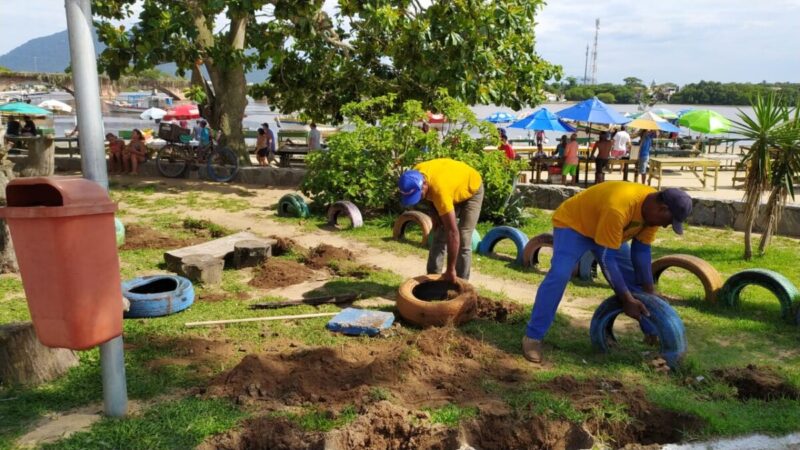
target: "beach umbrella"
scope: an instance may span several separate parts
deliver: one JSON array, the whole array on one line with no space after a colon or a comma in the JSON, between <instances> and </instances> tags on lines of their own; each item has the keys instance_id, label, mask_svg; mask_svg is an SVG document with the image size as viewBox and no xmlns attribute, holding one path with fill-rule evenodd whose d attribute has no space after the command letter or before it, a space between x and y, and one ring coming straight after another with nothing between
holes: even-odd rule
<instances>
[{"instance_id":1,"label":"beach umbrella","mask_svg":"<svg viewBox=\"0 0 800 450\"><path fill-rule=\"evenodd\" d=\"M201 116L197 105L193 104L183 104L177 106L166 113L161 119L166 121L170 120L186 120L199 119Z\"/></svg>"},{"instance_id":2,"label":"beach umbrella","mask_svg":"<svg viewBox=\"0 0 800 450\"><path fill-rule=\"evenodd\" d=\"M492 114L483 120L493 123L506 123L515 121L515 116L509 113L499 111Z\"/></svg>"},{"instance_id":3,"label":"beach umbrella","mask_svg":"<svg viewBox=\"0 0 800 450\"><path fill-rule=\"evenodd\" d=\"M426 113L428 121L431 124L439 124L443 123L447 121L447 119L445 115L440 113L438 114L432 113L431 111L427 111Z\"/></svg>"},{"instance_id":4,"label":"beach umbrella","mask_svg":"<svg viewBox=\"0 0 800 450\"><path fill-rule=\"evenodd\" d=\"M678 117L680 117L685 114L692 111L693 111L697 110L693 108L689 108L685 109L682 109L677 112Z\"/></svg>"},{"instance_id":5,"label":"beach umbrella","mask_svg":"<svg viewBox=\"0 0 800 450\"><path fill-rule=\"evenodd\" d=\"M717 134L724 133L730 130L731 126L731 122L726 118L717 112L710 110L694 110L681 115L678 122L681 126L706 134Z\"/></svg>"},{"instance_id":6,"label":"beach umbrella","mask_svg":"<svg viewBox=\"0 0 800 450\"><path fill-rule=\"evenodd\" d=\"M73 111L73 108L69 105L63 102L56 100L51 99L41 102L37 106L51 111L55 111L69 113Z\"/></svg>"},{"instance_id":7,"label":"beach umbrella","mask_svg":"<svg viewBox=\"0 0 800 450\"><path fill-rule=\"evenodd\" d=\"M153 107L146 110L140 114L140 118L144 120L157 120L162 119L167 113L167 111L154 107Z\"/></svg>"},{"instance_id":8,"label":"beach umbrella","mask_svg":"<svg viewBox=\"0 0 800 450\"><path fill-rule=\"evenodd\" d=\"M541 108L541 109L520 120L509 125L509 128L517 128L531 130L553 131L564 132L572 132L576 130L573 127L563 121L557 116L546 108Z\"/></svg>"},{"instance_id":9,"label":"beach umbrella","mask_svg":"<svg viewBox=\"0 0 800 450\"><path fill-rule=\"evenodd\" d=\"M647 111L639 116L638 118L625 125L631 128L662 131L667 132L680 132L679 128L657 115L651 111Z\"/></svg>"},{"instance_id":10,"label":"beach umbrella","mask_svg":"<svg viewBox=\"0 0 800 450\"><path fill-rule=\"evenodd\" d=\"M562 119L571 120L593 124L625 124L632 120L627 118L595 97L585 100L570 107L555 113Z\"/></svg>"},{"instance_id":11,"label":"beach umbrella","mask_svg":"<svg viewBox=\"0 0 800 450\"><path fill-rule=\"evenodd\" d=\"M678 114L668 109L664 108L657 108L649 110L655 115L667 120L676 119L678 118Z\"/></svg>"},{"instance_id":12,"label":"beach umbrella","mask_svg":"<svg viewBox=\"0 0 800 450\"><path fill-rule=\"evenodd\" d=\"M52 112L42 108L22 102L13 102L0 106L0 113L7 115L11 115L13 114L18 115L41 116L45 116L52 115Z\"/></svg>"}]
</instances>

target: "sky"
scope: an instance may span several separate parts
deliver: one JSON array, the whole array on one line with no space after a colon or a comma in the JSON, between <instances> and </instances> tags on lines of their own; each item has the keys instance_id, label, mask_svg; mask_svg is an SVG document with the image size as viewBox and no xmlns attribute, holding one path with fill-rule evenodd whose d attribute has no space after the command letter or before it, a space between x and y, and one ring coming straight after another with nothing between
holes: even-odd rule
<instances>
[{"instance_id":1,"label":"sky","mask_svg":"<svg viewBox=\"0 0 800 450\"><path fill-rule=\"evenodd\" d=\"M730 82L800 82L800 0L673 0L667 1L641 0L549 0L537 17L537 52L547 60L563 66L565 75L583 79L586 47L593 44L596 18L600 19L597 67L597 82L621 83L624 77L633 76L648 82L673 82L681 85L702 80ZM31 39L59 32L67 28L62 0L0 0L0 56Z\"/></svg>"}]
</instances>

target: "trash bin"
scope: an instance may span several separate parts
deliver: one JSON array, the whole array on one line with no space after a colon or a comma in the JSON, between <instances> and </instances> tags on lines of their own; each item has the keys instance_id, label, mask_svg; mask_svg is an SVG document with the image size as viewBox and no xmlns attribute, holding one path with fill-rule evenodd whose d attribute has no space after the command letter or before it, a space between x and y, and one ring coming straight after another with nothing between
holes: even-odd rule
<instances>
[{"instance_id":1,"label":"trash bin","mask_svg":"<svg viewBox=\"0 0 800 450\"><path fill-rule=\"evenodd\" d=\"M8 222L29 307L37 336L44 345L78 350L91 348L122 334L122 297L118 255L116 245L114 214L117 208L103 188L94 182L78 177L36 177L14 179L6 187L7 207L0 209L0 216Z\"/></svg>"}]
</instances>

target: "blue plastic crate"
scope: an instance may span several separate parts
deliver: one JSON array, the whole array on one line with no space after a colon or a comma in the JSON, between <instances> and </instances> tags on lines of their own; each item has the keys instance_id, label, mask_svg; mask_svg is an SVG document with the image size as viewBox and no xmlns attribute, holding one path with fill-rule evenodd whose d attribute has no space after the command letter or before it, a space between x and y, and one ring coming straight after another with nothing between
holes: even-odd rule
<instances>
[{"instance_id":1,"label":"blue plastic crate","mask_svg":"<svg viewBox=\"0 0 800 450\"><path fill-rule=\"evenodd\" d=\"M327 325L328 330L350 335L363 335L374 336L380 333L381 330L388 329L393 323L395 318L393 313L352 308L346 308L330 320Z\"/></svg>"}]
</instances>

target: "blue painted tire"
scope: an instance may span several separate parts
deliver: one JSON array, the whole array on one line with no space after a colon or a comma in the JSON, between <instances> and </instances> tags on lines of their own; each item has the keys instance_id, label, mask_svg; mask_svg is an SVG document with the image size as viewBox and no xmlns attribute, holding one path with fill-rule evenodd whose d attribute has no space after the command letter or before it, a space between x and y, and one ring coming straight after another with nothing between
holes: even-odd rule
<instances>
[{"instance_id":1,"label":"blue painted tire","mask_svg":"<svg viewBox=\"0 0 800 450\"><path fill-rule=\"evenodd\" d=\"M471 242L471 248L474 253L478 250L480 243L482 239L480 234L477 230L473 230ZM428 248L430 248L433 242L435 232L433 231L428 234L427 243Z\"/></svg>"},{"instance_id":2,"label":"blue painted tire","mask_svg":"<svg viewBox=\"0 0 800 450\"><path fill-rule=\"evenodd\" d=\"M580 259L578 263L578 278L583 281L592 281L595 277L599 268L595 257L592 251L586 251Z\"/></svg>"},{"instance_id":3,"label":"blue painted tire","mask_svg":"<svg viewBox=\"0 0 800 450\"><path fill-rule=\"evenodd\" d=\"M124 245L125 241L125 228L123 223L117 218L114 218L115 224L116 243L117 247Z\"/></svg>"},{"instance_id":4,"label":"blue painted tire","mask_svg":"<svg viewBox=\"0 0 800 450\"><path fill-rule=\"evenodd\" d=\"M656 330L660 345L660 353L671 368L676 369L687 349L687 343L684 325L676 311L664 300L654 295L641 293L637 293L633 296L643 302L650 313L650 317L642 317L642 321L648 322L649 328ZM608 341L616 342L613 330L614 321L619 314L623 313L621 303L615 295L604 301L597 309L592 318L590 328L590 338L593 345L602 352L609 352Z\"/></svg>"},{"instance_id":5,"label":"blue painted tire","mask_svg":"<svg viewBox=\"0 0 800 450\"><path fill-rule=\"evenodd\" d=\"M130 310L124 313L124 318L141 318L166 316L186 309L194 303L194 289L192 283L186 278L173 275L156 275L135 278L122 283L123 296L130 301Z\"/></svg>"},{"instance_id":6,"label":"blue painted tire","mask_svg":"<svg viewBox=\"0 0 800 450\"><path fill-rule=\"evenodd\" d=\"M792 315L793 303L800 302L800 292L791 281L779 273L765 269L748 269L736 273L726 280L718 294L718 299L721 299L722 303L729 306L737 306L740 302L740 293L743 288L750 285L757 285L766 288L775 295L780 303L782 312L782 318L789 320L795 320Z\"/></svg>"},{"instance_id":7,"label":"blue painted tire","mask_svg":"<svg viewBox=\"0 0 800 450\"><path fill-rule=\"evenodd\" d=\"M509 239L515 244L517 252L515 263L521 266L524 264L524 249L528 241L528 236L516 228L508 226L500 226L492 229L486 234L480 242L477 252L482 255L488 255L492 253L495 246L501 239Z\"/></svg>"},{"instance_id":8,"label":"blue painted tire","mask_svg":"<svg viewBox=\"0 0 800 450\"><path fill-rule=\"evenodd\" d=\"M305 218L309 216L309 209L303 198L299 195L294 193L284 195L280 200L279 199L277 212L279 216Z\"/></svg>"}]
</instances>

